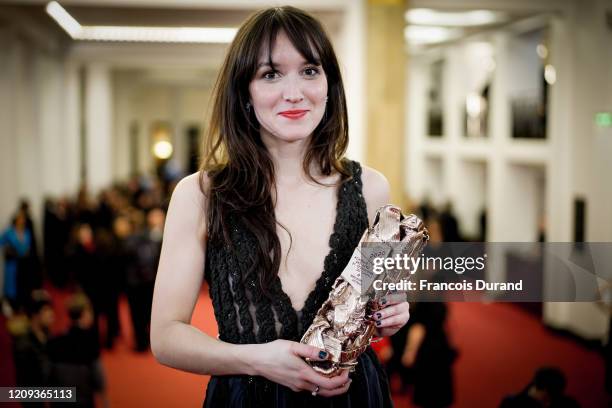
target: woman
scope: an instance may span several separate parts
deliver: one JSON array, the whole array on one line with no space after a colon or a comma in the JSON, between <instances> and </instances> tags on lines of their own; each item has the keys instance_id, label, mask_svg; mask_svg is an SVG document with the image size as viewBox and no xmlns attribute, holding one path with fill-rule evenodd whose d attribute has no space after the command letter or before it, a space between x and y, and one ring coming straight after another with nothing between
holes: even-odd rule
<instances>
[{"instance_id":1,"label":"woman","mask_svg":"<svg viewBox=\"0 0 612 408\"><path fill-rule=\"evenodd\" d=\"M389 201L389 184L380 173L343 158L348 139L346 107L341 75L333 49L319 22L307 14L290 6L259 11L243 24L230 47L217 83L207 148L201 173L188 176L177 185L170 203L153 301L151 339L153 353L162 364L192 372L212 375L204 404L208 407L227 406L391 406L386 377L371 349L361 356L356 371L329 379L319 374L304 362L304 358L327 359L325 351L298 342L352 254L376 209ZM219 329L219 339L210 338L189 324L203 278L207 279ZM389 336L408 321L408 303L390 303L376 317L380 335Z\"/></svg>"},{"instance_id":2,"label":"woman","mask_svg":"<svg viewBox=\"0 0 612 408\"><path fill-rule=\"evenodd\" d=\"M33 288L31 275L35 272L32 267L30 260L32 256L32 236L27 227L27 217L25 212L21 210L14 216L11 226L0 234L0 247L5 247L4 299L9 303L11 310L20 307L24 306Z\"/></svg>"}]
</instances>

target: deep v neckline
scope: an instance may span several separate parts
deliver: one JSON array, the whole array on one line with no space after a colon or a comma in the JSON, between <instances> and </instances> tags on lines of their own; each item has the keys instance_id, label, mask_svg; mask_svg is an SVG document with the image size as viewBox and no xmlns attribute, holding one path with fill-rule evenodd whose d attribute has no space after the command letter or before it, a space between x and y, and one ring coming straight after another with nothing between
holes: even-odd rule
<instances>
[{"instance_id":1,"label":"deep v neckline","mask_svg":"<svg viewBox=\"0 0 612 408\"><path fill-rule=\"evenodd\" d=\"M291 299L282 286L282 281L279 275L276 273L275 282L280 300L284 307L296 314L300 320L306 310L313 301L319 287L322 281L327 281L326 284L330 281L328 264L329 266L331 260L336 254L336 247L335 242L338 242L335 238L339 232L339 228L341 224L340 209L343 204L346 187L346 180L341 179L340 183L336 189L336 195L337 199L336 204L333 228L328 240L330 249L323 259L323 269L313 288L308 294L301 309L295 309Z\"/></svg>"}]
</instances>

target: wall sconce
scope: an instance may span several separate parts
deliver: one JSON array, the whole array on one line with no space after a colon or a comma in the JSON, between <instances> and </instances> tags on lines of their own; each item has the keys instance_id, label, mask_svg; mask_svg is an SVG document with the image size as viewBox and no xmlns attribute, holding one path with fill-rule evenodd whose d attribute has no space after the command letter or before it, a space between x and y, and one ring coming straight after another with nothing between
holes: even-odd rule
<instances>
[{"instance_id":1,"label":"wall sconce","mask_svg":"<svg viewBox=\"0 0 612 408\"><path fill-rule=\"evenodd\" d=\"M173 152L173 146L171 142L170 131L168 126L164 124L159 124L155 126L152 135L153 144L152 151L154 156L158 159L163 160L167 159L171 157Z\"/></svg>"}]
</instances>

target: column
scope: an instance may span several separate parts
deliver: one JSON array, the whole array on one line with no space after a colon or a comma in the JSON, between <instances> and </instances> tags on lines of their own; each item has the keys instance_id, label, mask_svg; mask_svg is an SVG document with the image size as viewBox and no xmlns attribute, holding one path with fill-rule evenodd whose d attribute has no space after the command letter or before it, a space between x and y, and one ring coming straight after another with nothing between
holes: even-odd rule
<instances>
[{"instance_id":1,"label":"column","mask_svg":"<svg viewBox=\"0 0 612 408\"><path fill-rule=\"evenodd\" d=\"M115 76L114 87L114 99L115 103L113 125L113 175L116 180L126 180L130 177L131 163L131 141L130 118L132 116L131 101L133 86L129 83L134 80L128 74L124 74Z\"/></svg>"},{"instance_id":2,"label":"column","mask_svg":"<svg viewBox=\"0 0 612 408\"><path fill-rule=\"evenodd\" d=\"M86 182L91 194L95 194L101 189L109 186L112 182L112 96L110 70L108 66L101 63L92 63L87 66L85 94L85 154Z\"/></svg>"},{"instance_id":3,"label":"column","mask_svg":"<svg viewBox=\"0 0 612 408\"><path fill-rule=\"evenodd\" d=\"M0 197L0 229L5 228L14 209L17 192L17 187L15 173L16 166L15 107L15 97L17 93L15 78L21 67L16 59L15 46L15 36L7 29L3 29L0 33L0 58L3 62L0 66L0 185L2 189Z\"/></svg>"},{"instance_id":4,"label":"column","mask_svg":"<svg viewBox=\"0 0 612 408\"><path fill-rule=\"evenodd\" d=\"M367 69L365 82L366 98L367 125L365 162L383 173L391 184L391 202L402 206L404 199L404 186L403 182L404 164L404 118L405 76L406 56L404 44L404 15L406 7L405 0L368 0L366 8L367 35L366 64Z\"/></svg>"},{"instance_id":5,"label":"column","mask_svg":"<svg viewBox=\"0 0 612 408\"><path fill-rule=\"evenodd\" d=\"M39 146L40 152L40 177L42 181L43 194L56 197L62 194L64 189L64 177L62 165L64 161L64 143L62 117L63 104L58 103L63 98L63 74L60 60L52 56L39 54L36 59L35 68L38 112L37 131L40 142Z\"/></svg>"},{"instance_id":6,"label":"column","mask_svg":"<svg viewBox=\"0 0 612 408\"><path fill-rule=\"evenodd\" d=\"M81 117L82 113L81 98L81 90L84 85L81 79L80 72L81 67L75 61L68 61L64 66L64 105L63 116L64 120L63 127L63 156L61 164L64 183L63 186L63 194L67 194L70 196L75 196L81 183L81 136Z\"/></svg>"},{"instance_id":7,"label":"column","mask_svg":"<svg viewBox=\"0 0 612 408\"><path fill-rule=\"evenodd\" d=\"M365 161L364 153L367 119L365 112L366 100L365 96L366 92L364 88L365 80L365 43L366 39L365 0L355 0L348 3L342 21L339 44L337 51L342 76L345 89L348 113L349 131L349 143L346 154L350 158L361 162Z\"/></svg>"}]
</instances>

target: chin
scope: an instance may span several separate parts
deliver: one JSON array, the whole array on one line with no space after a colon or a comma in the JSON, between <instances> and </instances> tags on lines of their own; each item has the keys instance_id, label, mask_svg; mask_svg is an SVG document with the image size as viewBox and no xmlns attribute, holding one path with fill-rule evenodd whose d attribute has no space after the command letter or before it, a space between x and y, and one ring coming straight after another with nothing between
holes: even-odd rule
<instances>
[{"instance_id":1,"label":"chin","mask_svg":"<svg viewBox=\"0 0 612 408\"><path fill-rule=\"evenodd\" d=\"M288 142L295 142L308 139L310 137L311 133L306 134L302 133L298 134L289 134L285 136L281 136L282 139Z\"/></svg>"},{"instance_id":2,"label":"chin","mask_svg":"<svg viewBox=\"0 0 612 408\"><path fill-rule=\"evenodd\" d=\"M308 139L312 133L314 129L307 128L309 129L290 129L292 130L284 129L282 130L280 129L275 133L277 138L284 141L289 142L295 142L303 140Z\"/></svg>"}]
</instances>

